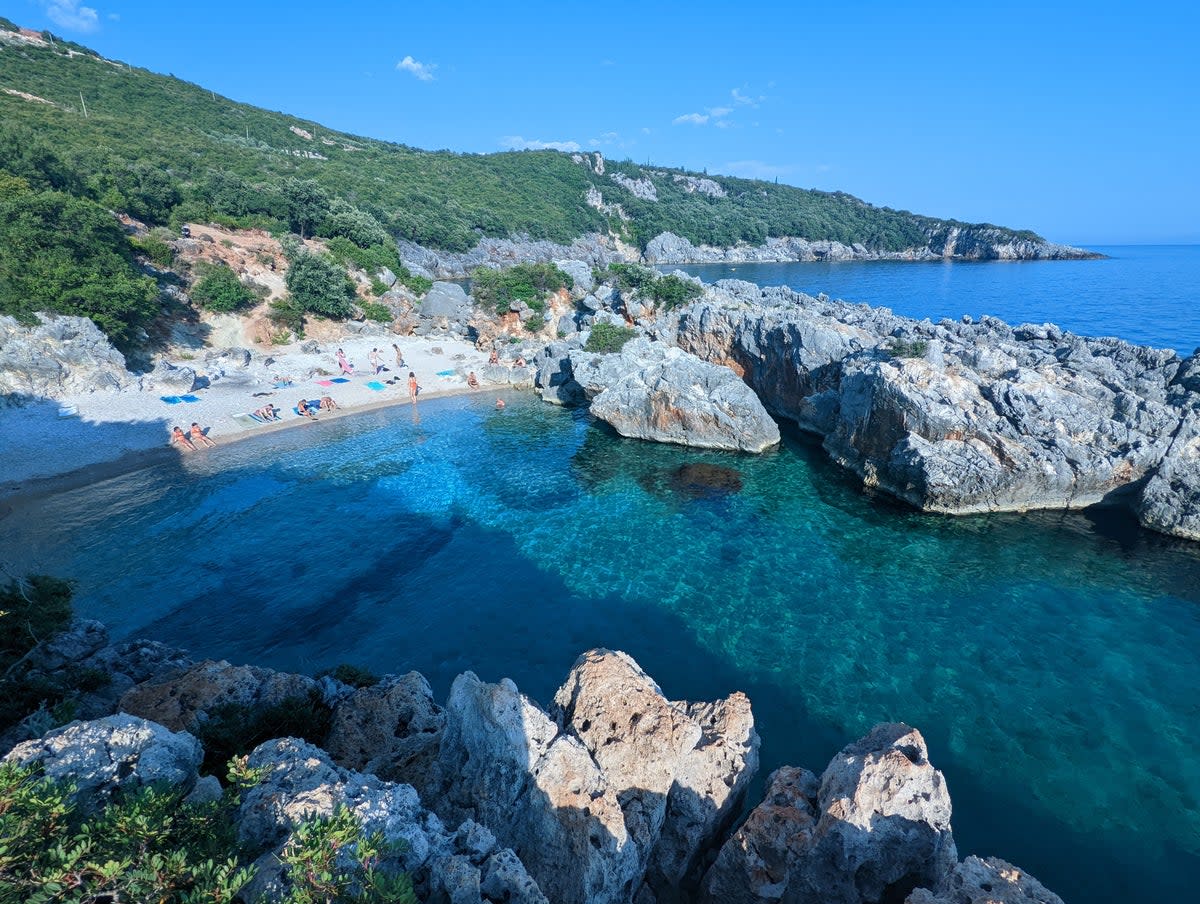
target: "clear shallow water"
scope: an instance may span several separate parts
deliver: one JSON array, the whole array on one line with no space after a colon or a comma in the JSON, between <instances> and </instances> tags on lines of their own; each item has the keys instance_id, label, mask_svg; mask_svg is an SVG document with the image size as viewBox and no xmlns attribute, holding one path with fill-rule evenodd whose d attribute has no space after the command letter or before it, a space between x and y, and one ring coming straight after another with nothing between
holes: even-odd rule
<instances>
[{"instance_id":1,"label":"clear shallow water","mask_svg":"<svg viewBox=\"0 0 1200 904\"><path fill-rule=\"evenodd\" d=\"M711 265L682 266L683 270L710 282L731 276L766 286L788 285L799 291L889 307L900 315L934 320L989 314L1013 324L1052 322L1081 335L1113 335L1135 343L1175 349L1187 356L1200 346L1200 246L1113 246L1090 249L1110 256L1104 260L1001 262L860 262Z\"/></svg>"},{"instance_id":2,"label":"clear shallow water","mask_svg":"<svg viewBox=\"0 0 1200 904\"><path fill-rule=\"evenodd\" d=\"M882 719L905 720L921 728L950 784L960 851L1003 856L1031 870L1069 902L1181 901L1191 894L1200 856L1200 549L1149 534L1116 513L943 518L920 515L866 495L803 439L790 437L779 451L756 457L694 451L619 439L583 416L516 395L502 413L480 398L449 399L395 409L321 423L184 459L179 466L137 472L18 507L0 521L0 544L10 565L77 577L79 609L124 633L153 636L200 654L309 672L345 661L382 671L422 670L442 696L457 672L470 668L489 681L510 675L529 695L546 702L578 653L597 644L628 650L674 698L709 698L742 688L751 695L763 740L764 773L786 761L821 770L832 753ZM737 492L703 492L679 476L681 465L711 463L736 471Z\"/></svg>"}]
</instances>

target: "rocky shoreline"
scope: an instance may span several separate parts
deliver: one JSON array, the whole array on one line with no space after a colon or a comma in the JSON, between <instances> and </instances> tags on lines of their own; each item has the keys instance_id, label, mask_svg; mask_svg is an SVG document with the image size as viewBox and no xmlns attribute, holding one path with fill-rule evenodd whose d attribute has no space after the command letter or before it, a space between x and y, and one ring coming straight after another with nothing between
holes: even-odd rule
<instances>
[{"instance_id":1,"label":"rocky shoreline","mask_svg":"<svg viewBox=\"0 0 1200 904\"><path fill-rule=\"evenodd\" d=\"M800 768L782 767L769 776L765 798L746 814L746 794L758 767L759 742L750 700L741 692L713 702L671 701L627 654L599 649L582 654L545 710L506 679L490 684L468 671L457 677L443 706L435 702L428 682L416 672L387 676L366 687L214 661L193 662L184 652L150 641L110 642L103 624L79 620L62 635L35 648L22 662L20 680L50 679L68 669L101 669L112 681L77 700L79 721L42 733L35 715L0 738L6 762L40 766L46 776L75 784L83 807L100 807L114 792L166 781L201 801L221 794L217 778L200 776L205 725L230 704L251 715L302 697L329 711L329 728L319 744L288 737L267 740L251 751L247 765L258 780L243 793L235 820L240 841L261 854L247 900L279 900L288 890L277 854L304 820L346 806L372 831L403 844L390 855L412 876L422 900L460 904L619 904L812 902L950 904L976 901L1062 903L1033 878L1000 859L958 858L951 828L950 794L917 729L884 723L836 754L820 776Z\"/></svg>"},{"instance_id":2,"label":"rocky shoreline","mask_svg":"<svg viewBox=\"0 0 1200 904\"><path fill-rule=\"evenodd\" d=\"M437 251L403 240L397 244L406 267L416 274L435 279L465 279L476 266L508 267L518 263L546 263L567 259L602 268L613 262L643 263L649 265L672 265L718 263L846 261L900 261L923 262L950 260L990 261L1099 259L1104 255L1081 248L1031 239L1011 239L1000 229L948 227L944 235L931 235L928 245L895 251L874 251L859 243L848 245L832 240L809 240L798 237L768 238L761 246L741 245L730 247L698 245L667 231L650 240L644 253L610 236L592 233L565 245L544 240L481 238L477 246L466 252Z\"/></svg>"}]
</instances>

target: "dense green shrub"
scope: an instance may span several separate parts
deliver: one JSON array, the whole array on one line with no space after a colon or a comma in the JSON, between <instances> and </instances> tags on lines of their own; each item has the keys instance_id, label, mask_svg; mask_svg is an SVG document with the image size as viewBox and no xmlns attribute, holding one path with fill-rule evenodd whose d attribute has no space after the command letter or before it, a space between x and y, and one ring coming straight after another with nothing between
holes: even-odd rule
<instances>
[{"instance_id":1,"label":"dense green shrub","mask_svg":"<svg viewBox=\"0 0 1200 904\"><path fill-rule=\"evenodd\" d=\"M387 845L381 833L366 834L358 817L344 806L338 806L330 817L315 817L298 826L286 843L280 857L291 886L285 904L418 904L410 879L403 873L385 871L379 867L380 859L398 854L397 845Z\"/></svg>"},{"instance_id":2,"label":"dense green shrub","mask_svg":"<svg viewBox=\"0 0 1200 904\"><path fill-rule=\"evenodd\" d=\"M48 312L89 317L119 345L129 349L140 331L158 311L158 291L155 282L139 272L129 241L112 215L94 202L55 191L33 191L26 181L0 173L0 313L11 314L26 324L36 323L35 312Z\"/></svg>"},{"instance_id":3,"label":"dense green shrub","mask_svg":"<svg viewBox=\"0 0 1200 904\"><path fill-rule=\"evenodd\" d=\"M304 308L289 296L271 302L268 309L268 318L272 323L281 328L289 331L301 338L304 334Z\"/></svg>"},{"instance_id":4,"label":"dense green shrub","mask_svg":"<svg viewBox=\"0 0 1200 904\"><path fill-rule=\"evenodd\" d=\"M376 302L367 301L359 303L365 317L370 320L382 323L389 323L393 320L392 313L386 305Z\"/></svg>"},{"instance_id":5,"label":"dense green shrub","mask_svg":"<svg viewBox=\"0 0 1200 904\"><path fill-rule=\"evenodd\" d=\"M318 745L323 744L331 726L332 711L316 690L307 695L289 697L271 706L257 707L234 703L220 705L209 712L208 717L194 732L203 745L205 752L203 770L216 775L230 759L244 755L263 742L280 737L302 738Z\"/></svg>"},{"instance_id":6,"label":"dense green shrub","mask_svg":"<svg viewBox=\"0 0 1200 904\"><path fill-rule=\"evenodd\" d=\"M342 663L333 668L323 670L317 673L316 678L329 676L340 682L359 688L372 686L379 683L380 677L366 669L349 664Z\"/></svg>"},{"instance_id":7,"label":"dense green shrub","mask_svg":"<svg viewBox=\"0 0 1200 904\"><path fill-rule=\"evenodd\" d=\"M372 215L339 198L334 198L331 202L320 231L321 235L345 238L361 248L386 245L392 241L392 237Z\"/></svg>"},{"instance_id":8,"label":"dense green shrub","mask_svg":"<svg viewBox=\"0 0 1200 904\"><path fill-rule=\"evenodd\" d=\"M471 272L472 292L476 302L501 314L509 310L512 302L523 301L532 309L539 312L545 310L545 300L548 295L561 289L573 287L573 278L552 264L524 263L502 270L480 267Z\"/></svg>"},{"instance_id":9,"label":"dense green shrub","mask_svg":"<svg viewBox=\"0 0 1200 904\"><path fill-rule=\"evenodd\" d=\"M174 258L174 252L166 241L156 236L149 235L141 238L134 236L129 239L131 245L139 252L143 254L158 266L164 268L170 266Z\"/></svg>"},{"instance_id":10,"label":"dense green shrub","mask_svg":"<svg viewBox=\"0 0 1200 904\"><path fill-rule=\"evenodd\" d=\"M593 324L584 348L586 352L603 353L612 353L619 352L630 339L637 333L632 327L624 327L604 322Z\"/></svg>"},{"instance_id":11,"label":"dense green shrub","mask_svg":"<svg viewBox=\"0 0 1200 904\"><path fill-rule=\"evenodd\" d=\"M227 904L253 875L252 869L238 866L234 826L235 792L227 792L223 800L205 804L185 804L182 789L153 787L114 797L97 815L83 816L73 798L74 788L42 777L34 770L0 763L0 899L0 904L90 904L101 901L176 902L191 904Z\"/></svg>"},{"instance_id":12,"label":"dense green shrub","mask_svg":"<svg viewBox=\"0 0 1200 904\"><path fill-rule=\"evenodd\" d=\"M255 296L249 287L245 286L228 266L222 263L202 263L197 265L197 271L202 275L190 292L192 299L207 309L220 312L232 312L252 304L255 300Z\"/></svg>"},{"instance_id":13,"label":"dense green shrub","mask_svg":"<svg viewBox=\"0 0 1200 904\"><path fill-rule=\"evenodd\" d=\"M616 284L621 290L639 290L653 284L658 275L654 270L637 264L627 263L611 263L608 269Z\"/></svg>"},{"instance_id":14,"label":"dense green shrub","mask_svg":"<svg viewBox=\"0 0 1200 904\"><path fill-rule=\"evenodd\" d=\"M668 310L686 303L700 296L703 292L702 287L696 283L672 274L657 277L650 288L650 293L654 300Z\"/></svg>"},{"instance_id":15,"label":"dense green shrub","mask_svg":"<svg viewBox=\"0 0 1200 904\"><path fill-rule=\"evenodd\" d=\"M293 301L305 311L334 319L344 319L350 316L356 297L355 286L344 269L332 260L311 253L301 253L292 257L286 277L286 285Z\"/></svg>"},{"instance_id":16,"label":"dense green shrub","mask_svg":"<svg viewBox=\"0 0 1200 904\"><path fill-rule=\"evenodd\" d=\"M928 350L928 343L923 340L894 339L887 345L882 347L883 351L891 357L906 358L920 358L925 356Z\"/></svg>"}]
</instances>

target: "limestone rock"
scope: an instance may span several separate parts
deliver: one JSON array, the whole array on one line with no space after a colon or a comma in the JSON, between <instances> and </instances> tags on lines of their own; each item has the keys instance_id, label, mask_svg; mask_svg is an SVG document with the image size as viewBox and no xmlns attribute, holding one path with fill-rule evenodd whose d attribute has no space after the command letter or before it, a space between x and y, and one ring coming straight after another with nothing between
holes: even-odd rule
<instances>
[{"instance_id":1,"label":"limestone rock","mask_svg":"<svg viewBox=\"0 0 1200 904\"><path fill-rule=\"evenodd\" d=\"M943 777L929 762L921 733L903 724L882 724L834 757L822 777L815 798L810 776L799 770L779 770L773 775L766 799L722 849L704 881L705 901L763 902L784 900L792 904L863 904L896 898L918 887L938 887L956 866L956 851L950 828L950 802Z\"/></svg>"},{"instance_id":2,"label":"limestone rock","mask_svg":"<svg viewBox=\"0 0 1200 904\"><path fill-rule=\"evenodd\" d=\"M553 261L554 265L560 270L571 276L573 283L571 291L573 297L577 299L585 297L596 286L592 271L592 267L582 260L558 259Z\"/></svg>"},{"instance_id":3,"label":"limestone rock","mask_svg":"<svg viewBox=\"0 0 1200 904\"><path fill-rule=\"evenodd\" d=\"M444 317L450 319L459 319L469 311L470 301L462 286L456 283L444 282L435 282L421 303L420 312L423 316L434 317Z\"/></svg>"},{"instance_id":4,"label":"limestone rock","mask_svg":"<svg viewBox=\"0 0 1200 904\"><path fill-rule=\"evenodd\" d=\"M190 730L203 723L215 708L230 704L244 706L253 710L275 705L289 698L304 697L319 691L317 683L309 677L250 666L232 666L228 662L206 660L177 676L142 683L129 690L120 700L121 710L156 721L174 730Z\"/></svg>"},{"instance_id":5,"label":"limestone rock","mask_svg":"<svg viewBox=\"0 0 1200 904\"><path fill-rule=\"evenodd\" d=\"M1200 402L1185 412L1183 421L1161 461L1142 491L1137 506L1138 519L1146 526L1164 533L1200 541Z\"/></svg>"},{"instance_id":6,"label":"limestone rock","mask_svg":"<svg viewBox=\"0 0 1200 904\"><path fill-rule=\"evenodd\" d=\"M38 314L39 325L28 327L20 324L11 316L0 316L0 400L27 397L59 399L74 394L124 388L134 383L134 376L127 371L124 356L113 347L107 338L89 318Z\"/></svg>"},{"instance_id":7,"label":"limestone rock","mask_svg":"<svg viewBox=\"0 0 1200 904\"><path fill-rule=\"evenodd\" d=\"M906 898L905 904L1062 904L1062 900L1027 873L999 858L982 858L970 856L957 866L935 892L923 888L916 890Z\"/></svg>"},{"instance_id":8,"label":"limestone rock","mask_svg":"<svg viewBox=\"0 0 1200 904\"><path fill-rule=\"evenodd\" d=\"M195 784L203 754L199 741L185 732L173 732L156 723L124 714L120 714L86 722L76 722L51 732L41 738L18 744L3 759L24 766L39 764L47 778L75 784L81 804L86 808L94 806L118 789L129 790L159 782L187 790Z\"/></svg>"},{"instance_id":9,"label":"limestone rock","mask_svg":"<svg viewBox=\"0 0 1200 904\"><path fill-rule=\"evenodd\" d=\"M141 389L148 392L158 392L174 394L189 393L197 387L197 376L195 370L186 366L175 366L164 360L160 360L152 371L141 378Z\"/></svg>"},{"instance_id":10,"label":"limestone rock","mask_svg":"<svg viewBox=\"0 0 1200 904\"><path fill-rule=\"evenodd\" d=\"M817 824L818 779L809 770L783 766L769 776L763 801L752 811L739 829L723 846L704 879L700 900L706 904L761 904L783 900L796 869L810 850Z\"/></svg>"},{"instance_id":11,"label":"limestone rock","mask_svg":"<svg viewBox=\"0 0 1200 904\"><path fill-rule=\"evenodd\" d=\"M239 838L250 847L281 847L299 824L315 816L329 816L342 805L358 816L366 833L380 832L387 842L400 843L379 867L397 867L411 874L421 900L451 901L460 904L501 904L547 904L546 898L510 850L499 848L491 833L469 821L449 832L438 817L424 809L414 788L334 766L323 750L291 738L268 741L254 750L249 757L249 768L267 770L262 781L244 793L239 813ZM287 891L287 880L268 856L251 892L279 898Z\"/></svg>"},{"instance_id":12,"label":"limestone rock","mask_svg":"<svg viewBox=\"0 0 1200 904\"><path fill-rule=\"evenodd\" d=\"M638 849L628 834L618 798L579 739L560 733L554 722L506 679L491 686L468 671L455 680L448 699L439 766L443 783L439 793L426 796L443 819L470 816L494 832L500 843L512 848L544 893L554 902L622 902L638 878Z\"/></svg>"},{"instance_id":13,"label":"limestone rock","mask_svg":"<svg viewBox=\"0 0 1200 904\"><path fill-rule=\"evenodd\" d=\"M416 671L399 677L389 676L375 686L358 689L334 708L331 728L325 747L334 761L341 767L372 773L386 780L403 781L421 787L438 753L440 738L445 719L443 710L434 703L431 689L426 679Z\"/></svg>"},{"instance_id":14,"label":"limestone rock","mask_svg":"<svg viewBox=\"0 0 1200 904\"><path fill-rule=\"evenodd\" d=\"M752 390L732 371L724 366L709 364L680 349L633 339L620 354L586 358L585 353L570 356L576 379L591 397L591 413L612 425L621 435L695 447L760 452L780 441L780 431Z\"/></svg>"}]
</instances>

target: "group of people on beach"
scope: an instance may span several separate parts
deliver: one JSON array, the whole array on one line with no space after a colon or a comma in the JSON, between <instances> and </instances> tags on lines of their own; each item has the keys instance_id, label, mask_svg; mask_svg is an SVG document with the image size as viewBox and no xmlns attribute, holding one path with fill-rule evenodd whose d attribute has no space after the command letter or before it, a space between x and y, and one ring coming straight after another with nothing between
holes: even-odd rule
<instances>
[{"instance_id":1,"label":"group of people on beach","mask_svg":"<svg viewBox=\"0 0 1200 904\"><path fill-rule=\"evenodd\" d=\"M379 348L373 347L368 355L368 359L375 376L388 369L383 364L382 353ZM343 348L338 348L335 356L342 375L353 376L355 372L353 365L349 362ZM394 353L397 368L403 368L407 366L404 360L403 352L397 344L393 342L392 346Z\"/></svg>"},{"instance_id":2,"label":"group of people on beach","mask_svg":"<svg viewBox=\"0 0 1200 904\"><path fill-rule=\"evenodd\" d=\"M179 426L173 427L171 440L172 444L178 445L190 451L196 451L198 447L213 447L217 444L206 435L205 429L194 421L186 434Z\"/></svg>"}]
</instances>

